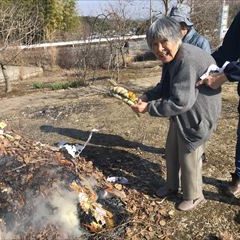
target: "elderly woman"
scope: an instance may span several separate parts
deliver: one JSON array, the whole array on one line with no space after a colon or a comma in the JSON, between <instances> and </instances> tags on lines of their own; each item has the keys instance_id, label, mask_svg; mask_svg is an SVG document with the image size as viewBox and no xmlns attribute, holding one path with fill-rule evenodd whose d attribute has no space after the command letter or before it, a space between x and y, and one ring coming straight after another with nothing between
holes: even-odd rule
<instances>
[{"instance_id":1,"label":"elderly woman","mask_svg":"<svg viewBox=\"0 0 240 240\"><path fill-rule=\"evenodd\" d=\"M166 144L166 154L167 176L166 186L159 189L157 193L161 198L173 194L178 194L180 184L183 192L183 200L176 208L184 211L192 209L204 200L202 189L202 167L201 156L203 152L203 145L209 138L211 134L216 127L216 122L220 114L221 106L220 88L214 89L202 85L196 89L196 83L199 78L207 70L208 66L215 63L214 59L205 51L197 47L181 42L180 24L170 17L162 17L152 24L147 32L147 41L149 46L157 57L163 62L162 76L160 83L156 85L153 89L148 91L140 97L138 103L132 106L133 110L138 113L143 113L147 112L152 116L170 118L170 124ZM181 176L179 180L180 173L181 169Z\"/></svg>"}]
</instances>

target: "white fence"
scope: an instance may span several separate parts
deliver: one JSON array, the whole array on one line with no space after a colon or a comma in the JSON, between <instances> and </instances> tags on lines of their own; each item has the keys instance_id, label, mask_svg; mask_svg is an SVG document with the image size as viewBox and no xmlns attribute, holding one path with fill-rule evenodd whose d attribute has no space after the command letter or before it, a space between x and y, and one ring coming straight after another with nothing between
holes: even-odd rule
<instances>
[{"instance_id":1,"label":"white fence","mask_svg":"<svg viewBox=\"0 0 240 240\"><path fill-rule=\"evenodd\" d=\"M91 43L95 44L98 43L105 43L111 41L121 41L138 40L142 40L146 38L146 36L144 35L135 35L131 36L127 36L117 37L105 38L91 39L75 41L60 42L48 43L37 44L29 45L22 45L18 47L21 49L27 49L40 48L55 47L72 46L79 45L83 45Z\"/></svg>"}]
</instances>

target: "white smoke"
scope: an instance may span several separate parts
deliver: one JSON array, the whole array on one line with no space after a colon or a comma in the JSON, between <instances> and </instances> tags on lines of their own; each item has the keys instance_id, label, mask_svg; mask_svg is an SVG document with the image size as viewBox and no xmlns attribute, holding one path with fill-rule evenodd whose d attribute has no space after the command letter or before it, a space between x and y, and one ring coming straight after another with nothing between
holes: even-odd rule
<instances>
[{"instance_id":1,"label":"white smoke","mask_svg":"<svg viewBox=\"0 0 240 240\"><path fill-rule=\"evenodd\" d=\"M6 232L0 229L0 240L3 239L9 240L16 236L17 232L22 231L25 227L31 223L31 230L39 231L45 227L50 224L56 226L63 233L68 237L83 237L80 239L84 239L83 235L87 233L84 230L80 228L80 222L79 222L77 206L78 200L78 193L74 192L71 192L57 183L53 188L48 196L40 196L36 198L30 198L31 203L34 203L34 210L32 215L22 220L15 228L10 231Z\"/></svg>"},{"instance_id":2,"label":"white smoke","mask_svg":"<svg viewBox=\"0 0 240 240\"><path fill-rule=\"evenodd\" d=\"M63 231L69 235L74 236L79 236L83 233L80 229L80 224L77 211L77 206L78 194L59 187L56 187L54 191L47 200L43 201L43 199L38 199L38 206L36 206L36 212L33 216L32 223L37 227L39 222L47 224L52 224L58 226Z\"/></svg>"}]
</instances>

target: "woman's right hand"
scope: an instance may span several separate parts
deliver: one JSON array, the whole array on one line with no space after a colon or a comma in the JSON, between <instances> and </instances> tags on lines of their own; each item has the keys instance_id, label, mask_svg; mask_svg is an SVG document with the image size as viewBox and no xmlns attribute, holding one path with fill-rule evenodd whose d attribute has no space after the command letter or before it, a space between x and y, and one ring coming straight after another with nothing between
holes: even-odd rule
<instances>
[{"instance_id":1,"label":"woman's right hand","mask_svg":"<svg viewBox=\"0 0 240 240\"><path fill-rule=\"evenodd\" d=\"M135 104L131 106L132 110L137 113L143 113L147 112L147 110L148 102L146 102L142 101L139 97L138 103Z\"/></svg>"}]
</instances>

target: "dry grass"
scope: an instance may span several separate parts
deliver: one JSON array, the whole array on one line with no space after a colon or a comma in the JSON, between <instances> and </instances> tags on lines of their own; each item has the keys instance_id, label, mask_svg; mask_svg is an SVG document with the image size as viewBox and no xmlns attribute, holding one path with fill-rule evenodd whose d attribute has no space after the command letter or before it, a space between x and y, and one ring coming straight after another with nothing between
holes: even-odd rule
<instances>
[{"instance_id":1,"label":"dry grass","mask_svg":"<svg viewBox=\"0 0 240 240\"><path fill-rule=\"evenodd\" d=\"M145 210L133 213L138 219L128 226L132 229L127 231L126 239L177 239L216 240L240 239L239 210L240 200L226 196L223 192L223 187L230 178L229 172L234 170L234 157L236 137L236 126L238 117L237 110L238 97L235 84L226 84L223 89L223 112L216 131L208 143L207 152L208 162L203 166L204 190L207 202L191 212L177 212L174 207L180 198L175 198L163 201L159 203L159 199L153 196L156 190L164 181L165 175L164 149L168 123L168 119L152 118L145 114L138 119L128 106L115 99L105 97L100 94L88 95L89 91L88 87L77 89L71 89L54 92L40 92L25 96L0 100L6 109L0 109L0 115L8 120L8 124L22 135L51 145L62 140L78 143L84 141L89 131L93 128L98 128L100 131L94 135L90 146L83 152L83 156L90 160L93 164L105 177L111 175L119 175L128 178L131 184L124 188L125 194L132 194L135 204L128 206L131 211L137 211L135 207L139 205ZM137 92L142 92L141 77L152 74L149 68L143 75L142 70L134 71L134 70L123 72L122 83L127 87L129 83L128 78L134 78L130 85L134 84ZM156 205L159 209L160 213L165 215L164 221L157 221ZM105 84L105 79L93 81L96 86L101 86ZM49 131L42 130L48 126ZM157 70L154 74L159 75ZM149 81L149 85L154 83Z\"/></svg>"}]
</instances>

